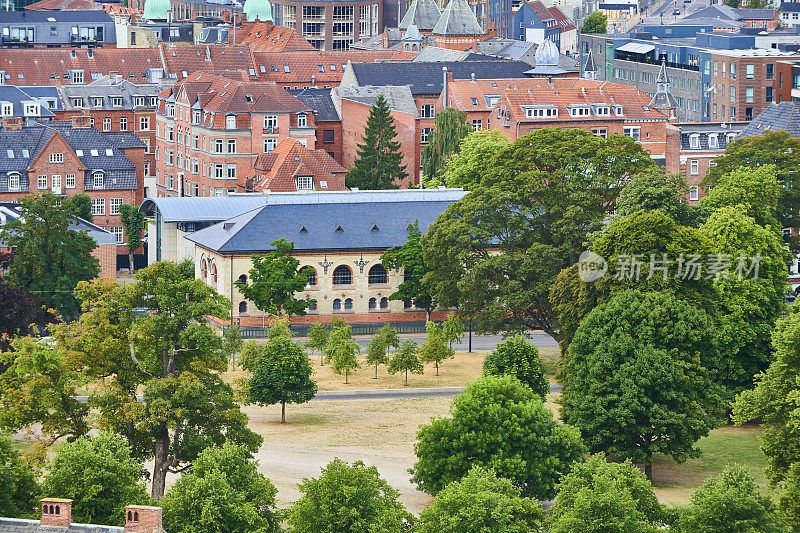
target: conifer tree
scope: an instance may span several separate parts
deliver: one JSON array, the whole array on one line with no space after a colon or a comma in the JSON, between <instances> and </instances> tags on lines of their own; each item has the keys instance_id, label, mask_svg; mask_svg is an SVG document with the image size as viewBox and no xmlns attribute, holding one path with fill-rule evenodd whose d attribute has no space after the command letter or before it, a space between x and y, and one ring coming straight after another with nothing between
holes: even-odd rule
<instances>
[{"instance_id":1,"label":"conifer tree","mask_svg":"<svg viewBox=\"0 0 800 533\"><path fill-rule=\"evenodd\" d=\"M362 142L357 149L357 157L352 168L348 171L345 181L347 187L356 187L363 190L390 189L398 188L394 181L401 181L407 178L406 165L402 165L402 154L400 150L401 143L396 140L396 130L393 118L391 117L388 103L383 94L379 94L376 102L373 106L368 117Z\"/></svg>"}]
</instances>

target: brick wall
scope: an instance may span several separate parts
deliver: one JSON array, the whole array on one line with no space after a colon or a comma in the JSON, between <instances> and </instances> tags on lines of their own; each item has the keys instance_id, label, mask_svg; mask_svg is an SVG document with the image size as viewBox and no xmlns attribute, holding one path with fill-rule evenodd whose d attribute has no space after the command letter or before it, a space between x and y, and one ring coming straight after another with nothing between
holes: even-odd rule
<instances>
[{"instance_id":1,"label":"brick wall","mask_svg":"<svg viewBox=\"0 0 800 533\"><path fill-rule=\"evenodd\" d=\"M125 524L124 529L125 533L154 533L163 532L162 523L162 507L130 505L125 508Z\"/></svg>"},{"instance_id":2,"label":"brick wall","mask_svg":"<svg viewBox=\"0 0 800 533\"><path fill-rule=\"evenodd\" d=\"M316 121L317 131L315 148L327 151L335 161L342 164L342 125L341 121ZM333 143L324 143L324 132L332 129L334 137Z\"/></svg>"},{"instance_id":3,"label":"brick wall","mask_svg":"<svg viewBox=\"0 0 800 533\"><path fill-rule=\"evenodd\" d=\"M98 278L106 278L116 279L116 266L117 246L111 245L98 245L92 252L92 256L98 259L100 264L100 273L98 274ZM122 247L119 246L121 253L125 253Z\"/></svg>"},{"instance_id":4,"label":"brick wall","mask_svg":"<svg viewBox=\"0 0 800 533\"><path fill-rule=\"evenodd\" d=\"M40 524L43 526L50 526L68 528L72 521L71 509L72 505L72 499L52 498L45 498L41 500L41 517Z\"/></svg>"}]
</instances>

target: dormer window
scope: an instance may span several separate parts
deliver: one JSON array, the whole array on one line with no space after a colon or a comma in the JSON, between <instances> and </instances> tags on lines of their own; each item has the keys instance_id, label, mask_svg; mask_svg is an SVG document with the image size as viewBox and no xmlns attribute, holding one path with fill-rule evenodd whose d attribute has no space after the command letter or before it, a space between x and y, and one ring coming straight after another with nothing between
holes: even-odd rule
<instances>
[{"instance_id":1,"label":"dormer window","mask_svg":"<svg viewBox=\"0 0 800 533\"><path fill-rule=\"evenodd\" d=\"M83 108L84 106L84 101L82 97L76 97L71 99L72 105L73 107L78 108Z\"/></svg>"},{"instance_id":2,"label":"dormer window","mask_svg":"<svg viewBox=\"0 0 800 533\"><path fill-rule=\"evenodd\" d=\"M227 115L226 118L226 129L236 129L236 116L234 115Z\"/></svg>"},{"instance_id":3,"label":"dormer window","mask_svg":"<svg viewBox=\"0 0 800 533\"><path fill-rule=\"evenodd\" d=\"M558 117L558 108L551 106L543 106L539 107L528 107L524 108L526 118L549 118Z\"/></svg>"},{"instance_id":4,"label":"dormer window","mask_svg":"<svg viewBox=\"0 0 800 533\"><path fill-rule=\"evenodd\" d=\"M614 107L613 105L614 114L617 116L622 116L623 114L623 107L620 105L615 105Z\"/></svg>"},{"instance_id":5,"label":"dormer window","mask_svg":"<svg viewBox=\"0 0 800 533\"><path fill-rule=\"evenodd\" d=\"M689 136L689 145L690 149L699 149L700 147L700 138L699 134L694 134Z\"/></svg>"},{"instance_id":6,"label":"dormer window","mask_svg":"<svg viewBox=\"0 0 800 533\"><path fill-rule=\"evenodd\" d=\"M101 97L92 97L91 100L91 105L94 107L102 107L103 103L103 98Z\"/></svg>"},{"instance_id":7,"label":"dormer window","mask_svg":"<svg viewBox=\"0 0 800 533\"><path fill-rule=\"evenodd\" d=\"M590 108L587 106L577 106L573 105L568 107L569 113L571 117L588 117L590 114Z\"/></svg>"},{"instance_id":8,"label":"dormer window","mask_svg":"<svg viewBox=\"0 0 800 533\"><path fill-rule=\"evenodd\" d=\"M307 117L305 114L301 114L297 116L297 127L300 128L306 128L307 126Z\"/></svg>"},{"instance_id":9,"label":"dormer window","mask_svg":"<svg viewBox=\"0 0 800 533\"><path fill-rule=\"evenodd\" d=\"M145 97L141 96L134 96L133 98L133 102L135 107L144 107L145 103Z\"/></svg>"},{"instance_id":10,"label":"dormer window","mask_svg":"<svg viewBox=\"0 0 800 533\"><path fill-rule=\"evenodd\" d=\"M24 110L25 116L39 116L39 105L38 105L34 103L27 103Z\"/></svg>"},{"instance_id":11,"label":"dormer window","mask_svg":"<svg viewBox=\"0 0 800 533\"><path fill-rule=\"evenodd\" d=\"M599 117L610 116L611 112L611 110L609 106L603 105L595 105L593 106L595 115Z\"/></svg>"},{"instance_id":12,"label":"dormer window","mask_svg":"<svg viewBox=\"0 0 800 533\"><path fill-rule=\"evenodd\" d=\"M313 176L299 176L295 178L296 186L296 190L313 190Z\"/></svg>"},{"instance_id":13,"label":"dormer window","mask_svg":"<svg viewBox=\"0 0 800 533\"><path fill-rule=\"evenodd\" d=\"M123 98L121 97L111 97L111 103L113 107L122 107L123 103Z\"/></svg>"},{"instance_id":14,"label":"dormer window","mask_svg":"<svg viewBox=\"0 0 800 533\"><path fill-rule=\"evenodd\" d=\"M13 107L12 103L8 102L2 102L2 104L0 104L0 108L2 116L6 117L10 116L13 116Z\"/></svg>"},{"instance_id":15,"label":"dormer window","mask_svg":"<svg viewBox=\"0 0 800 533\"><path fill-rule=\"evenodd\" d=\"M710 134L708 138L708 144L709 148L717 148L719 147L718 136L717 134Z\"/></svg>"}]
</instances>

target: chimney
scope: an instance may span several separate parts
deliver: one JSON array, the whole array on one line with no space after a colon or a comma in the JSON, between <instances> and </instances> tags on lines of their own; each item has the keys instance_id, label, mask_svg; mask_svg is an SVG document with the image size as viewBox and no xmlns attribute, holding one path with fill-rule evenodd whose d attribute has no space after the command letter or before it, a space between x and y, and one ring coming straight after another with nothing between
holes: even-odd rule
<instances>
[{"instance_id":1,"label":"chimney","mask_svg":"<svg viewBox=\"0 0 800 533\"><path fill-rule=\"evenodd\" d=\"M69 499L53 498L43 498L41 502L42 513L40 523L41 526L69 527L72 521L71 510L73 500Z\"/></svg>"},{"instance_id":2,"label":"chimney","mask_svg":"<svg viewBox=\"0 0 800 533\"><path fill-rule=\"evenodd\" d=\"M443 76L443 108L447 108L447 84L448 80L447 73L448 70L446 66L442 66Z\"/></svg>"},{"instance_id":3,"label":"chimney","mask_svg":"<svg viewBox=\"0 0 800 533\"><path fill-rule=\"evenodd\" d=\"M9 130L21 130L23 125L23 119L20 117L5 117L0 120L0 124L2 125L2 129Z\"/></svg>"},{"instance_id":4,"label":"chimney","mask_svg":"<svg viewBox=\"0 0 800 533\"><path fill-rule=\"evenodd\" d=\"M475 83L475 74L473 71L471 74L471 82L474 83Z\"/></svg>"},{"instance_id":5,"label":"chimney","mask_svg":"<svg viewBox=\"0 0 800 533\"><path fill-rule=\"evenodd\" d=\"M71 117L71 124L72 128L77 129L87 129L91 127L91 121L89 115L80 115Z\"/></svg>"},{"instance_id":6,"label":"chimney","mask_svg":"<svg viewBox=\"0 0 800 533\"><path fill-rule=\"evenodd\" d=\"M125 508L125 524L124 529L125 533L163 533L162 520L162 507L130 505Z\"/></svg>"}]
</instances>

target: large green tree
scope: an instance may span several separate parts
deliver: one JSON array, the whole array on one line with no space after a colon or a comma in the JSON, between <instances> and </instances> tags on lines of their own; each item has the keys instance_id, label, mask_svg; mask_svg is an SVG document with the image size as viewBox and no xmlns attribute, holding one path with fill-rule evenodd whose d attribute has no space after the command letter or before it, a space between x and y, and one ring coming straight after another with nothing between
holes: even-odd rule
<instances>
[{"instance_id":1,"label":"large green tree","mask_svg":"<svg viewBox=\"0 0 800 533\"><path fill-rule=\"evenodd\" d=\"M3 488L0 492L0 516L11 518L28 518L34 515L37 502L40 496L40 488L37 478L37 473L28 462L16 448L12 440L7 436L0 434L0 484Z\"/></svg>"},{"instance_id":2,"label":"large green tree","mask_svg":"<svg viewBox=\"0 0 800 533\"><path fill-rule=\"evenodd\" d=\"M304 478L299 486L302 497L294 503L289 512L288 521L294 533L360 533L365 532L398 533L408 530L413 518L398 501L399 493L381 478L375 466L366 467L360 460L351 465L336 458L324 468L318 478Z\"/></svg>"},{"instance_id":3,"label":"large green tree","mask_svg":"<svg viewBox=\"0 0 800 533\"><path fill-rule=\"evenodd\" d=\"M432 504L422 510L415 531L419 533L462 533L469 532L492 533L529 533L541 530L543 519L541 507L535 500L521 496L520 489L507 479L498 478L493 470L476 466L471 469L466 476L459 481L453 481L437 494Z\"/></svg>"},{"instance_id":4,"label":"large green tree","mask_svg":"<svg viewBox=\"0 0 800 533\"><path fill-rule=\"evenodd\" d=\"M784 191L776 174L777 166L769 164L754 168L736 167L727 174L720 176L711 190L700 201L697 206L707 216L715 210L723 207L740 205L746 208L745 214L755 219L756 223L764 227L772 228L777 234L781 233L782 225L778 217L780 204Z\"/></svg>"},{"instance_id":5,"label":"large green tree","mask_svg":"<svg viewBox=\"0 0 800 533\"><path fill-rule=\"evenodd\" d=\"M447 107L436 114L434 122L434 130L429 138L429 143L422 152L421 159L423 174L426 180L434 180L438 183L438 179L452 156L459 151L461 141L473 131L472 125L467 123L467 112Z\"/></svg>"},{"instance_id":6,"label":"large green tree","mask_svg":"<svg viewBox=\"0 0 800 533\"><path fill-rule=\"evenodd\" d=\"M346 175L345 180L346 187L355 187L363 190L380 189L393 189L398 188L397 182L401 182L409 176L402 161L401 143L396 140L396 127L386 98L380 93L370 111L361 144L357 145L356 156L353 166Z\"/></svg>"},{"instance_id":7,"label":"large green tree","mask_svg":"<svg viewBox=\"0 0 800 533\"><path fill-rule=\"evenodd\" d=\"M185 471L203 449L230 440L255 451L262 438L247 428L247 418L240 410L231 387L219 375L227 369L227 358L221 338L207 322L209 316L228 320L229 301L199 280L185 278L177 264L166 261L156 263L136 273L136 283L121 285L108 281L99 281L79 287L78 294L83 302L84 311L77 323L65 325L55 332L59 342L69 348L85 373L94 378L103 377L103 385L90 395L90 404L96 408L99 426L125 436L137 457L154 460L152 480L152 496L160 500L164 495L166 474Z\"/></svg>"},{"instance_id":8,"label":"large green tree","mask_svg":"<svg viewBox=\"0 0 800 533\"><path fill-rule=\"evenodd\" d=\"M126 204L124 204L119 208L120 221L123 225L129 259L129 266L131 275L135 272L134 263L134 253L143 244L143 235L145 228L145 213L134 206Z\"/></svg>"},{"instance_id":9,"label":"large green tree","mask_svg":"<svg viewBox=\"0 0 800 533\"><path fill-rule=\"evenodd\" d=\"M451 404L451 417L437 418L419 428L415 450L418 460L412 469L412 479L420 489L436 495L451 482L461 480L474 465L494 469L498 476L510 479L526 496L546 499L553 498L559 478L567 473L575 461L579 460L584 450L576 428L560 424L553 419L552 413L532 390L511 376L488 376L472 382Z\"/></svg>"},{"instance_id":10,"label":"large green tree","mask_svg":"<svg viewBox=\"0 0 800 533\"><path fill-rule=\"evenodd\" d=\"M248 362L252 374L247 383L246 394L249 401L260 405L281 404L281 422L286 423L285 412L286 403L304 403L313 398L317 391L317 384L311 377L313 371L303 347L293 341L288 337L280 336L271 339L254 354Z\"/></svg>"},{"instance_id":11,"label":"large green tree","mask_svg":"<svg viewBox=\"0 0 800 533\"><path fill-rule=\"evenodd\" d=\"M656 497L650 483L631 462L609 463L603 455L594 455L584 462L576 464L570 473L565 476L559 484L556 502L548 514L549 533L654 533L663 528L667 513Z\"/></svg>"},{"instance_id":12,"label":"large green tree","mask_svg":"<svg viewBox=\"0 0 800 533\"><path fill-rule=\"evenodd\" d=\"M475 319L479 331L540 329L560 341L563 336L549 299L550 290L560 270L577 262L588 234L598 229L614 204L622 186L630 175L654 165L648 154L631 138L618 135L603 139L583 130L545 128L527 134L498 152L489 171L484 175L480 185L441 214L425 235L424 257L429 270L422 281L429 284L434 298L439 305L458 308L460 316Z\"/></svg>"},{"instance_id":13,"label":"large green tree","mask_svg":"<svg viewBox=\"0 0 800 533\"><path fill-rule=\"evenodd\" d=\"M207 448L197 458L191 470L181 476L165 495L162 502L165 528L171 533L276 533L282 530L279 526L282 514L276 507L275 497L277 490L269 480L257 470L257 465L246 448L226 442L223 446Z\"/></svg>"},{"instance_id":14,"label":"large green tree","mask_svg":"<svg viewBox=\"0 0 800 533\"><path fill-rule=\"evenodd\" d=\"M616 215L625 217L643 209L647 211L658 209L662 210L678 223L685 226L696 226L696 217L687 200L689 187L683 175L669 173L658 167L645 170L634 175L622 190L617 201Z\"/></svg>"},{"instance_id":15,"label":"large green tree","mask_svg":"<svg viewBox=\"0 0 800 533\"><path fill-rule=\"evenodd\" d=\"M397 348L400 343L396 330L391 324L387 323L382 326L378 333L370 339L367 349L367 354L366 363L375 366L375 372L374 379L377 379L378 366L381 364L388 365L389 361L389 351L392 347Z\"/></svg>"},{"instance_id":16,"label":"large green tree","mask_svg":"<svg viewBox=\"0 0 800 533\"><path fill-rule=\"evenodd\" d=\"M238 280L233 283L247 299L253 302L260 312L278 316L282 314L304 316L307 310L315 301L307 297L303 299L296 299L293 294L304 290L308 281L309 271L305 269L298 269L300 262L291 255L295 245L282 238L271 243L275 250L268 252L262 256L254 254L251 258L253 265L249 272L250 280Z\"/></svg>"},{"instance_id":17,"label":"large green tree","mask_svg":"<svg viewBox=\"0 0 800 533\"><path fill-rule=\"evenodd\" d=\"M151 501L145 486L146 473L141 465L132 455L132 451L124 439L110 433L103 432L93 437L82 437L72 442L65 442L58 445L43 484L43 496L73 499L72 510L73 522L122 526L125 522L124 510L126 505L148 505Z\"/></svg>"},{"instance_id":18,"label":"large green tree","mask_svg":"<svg viewBox=\"0 0 800 533\"><path fill-rule=\"evenodd\" d=\"M509 145L508 137L495 130L485 130L472 133L462 140L460 144L460 150L451 156L441 175L442 184L448 187L461 187L467 190L471 190L480 183L483 178L490 170L497 154Z\"/></svg>"},{"instance_id":19,"label":"large green tree","mask_svg":"<svg viewBox=\"0 0 800 533\"><path fill-rule=\"evenodd\" d=\"M584 22L580 32L583 34L600 34L607 33L607 15L602 12L598 11L589 15Z\"/></svg>"},{"instance_id":20,"label":"large green tree","mask_svg":"<svg viewBox=\"0 0 800 533\"><path fill-rule=\"evenodd\" d=\"M540 360L538 348L521 335L517 335L497 345L485 358L483 364L483 371L485 375L511 375L527 386L543 400L550 391L550 386L544 374L544 369Z\"/></svg>"},{"instance_id":21,"label":"large green tree","mask_svg":"<svg viewBox=\"0 0 800 533\"><path fill-rule=\"evenodd\" d=\"M8 222L0 228L0 240L9 248L14 250L14 258L7 275L9 281L41 297L48 308L54 309L67 318L72 318L78 312L78 303L72 292L80 281L90 280L99 274L99 261L90 254L97 246L94 240L85 233L70 228L74 216L71 208L59 204L58 198L51 194L24 196L19 201L24 217Z\"/></svg>"},{"instance_id":22,"label":"large green tree","mask_svg":"<svg viewBox=\"0 0 800 533\"><path fill-rule=\"evenodd\" d=\"M408 234L407 241L399 247L393 247L385 251L381 256L382 265L388 269L397 269L402 268L404 273L404 279L395 292L389 296L389 300L413 301L415 307L426 310L426 320L430 321L430 315L437 305L431 293L431 288L424 278L430 269L425 257L425 248L426 244L425 237L419 229L419 221L415 220L407 229Z\"/></svg>"},{"instance_id":23,"label":"large green tree","mask_svg":"<svg viewBox=\"0 0 800 533\"><path fill-rule=\"evenodd\" d=\"M800 514L800 383L797 378L800 372L800 314L795 307L789 315L778 320L772 339L775 355L775 359L764 373L757 376L755 389L743 391L737 398L733 411L734 419L737 424L758 420L764 429L761 448L768 461L766 476L777 490L780 510L797 525Z\"/></svg>"},{"instance_id":24,"label":"large green tree","mask_svg":"<svg viewBox=\"0 0 800 533\"><path fill-rule=\"evenodd\" d=\"M630 290L619 294L608 303L595 308L581 323L570 346L561 401L563 420L579 428L590 451L607 453L619 458L645 464L646 475L650 479L653 453L663 453L681 462L700 453L693 445L721 423L721 387L713 380L719 363L714 324L706 313L668 294Z\"/></svg>"},{"instance_id":25,"label":"large green tree","mask_svg":"<svg viewBox=\"0 0 800 533\"><path fill-rule=\"evenodd\" d=\"M62 200L62 204L68 207L71 211L73 215L89 222L93 222L92 207L92 201L91 197L84 193L80 193L66 198Z\"/></svg>"}]
</instances>

